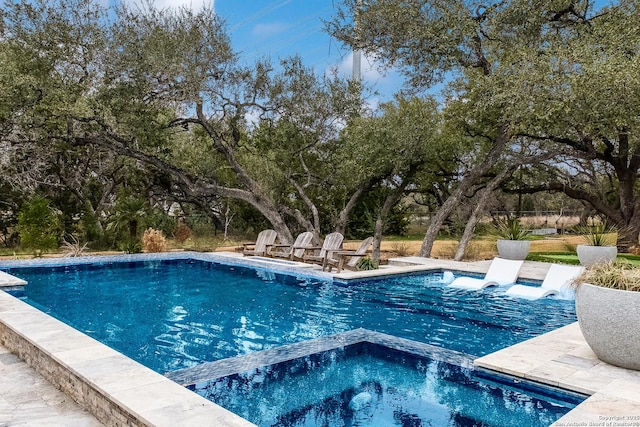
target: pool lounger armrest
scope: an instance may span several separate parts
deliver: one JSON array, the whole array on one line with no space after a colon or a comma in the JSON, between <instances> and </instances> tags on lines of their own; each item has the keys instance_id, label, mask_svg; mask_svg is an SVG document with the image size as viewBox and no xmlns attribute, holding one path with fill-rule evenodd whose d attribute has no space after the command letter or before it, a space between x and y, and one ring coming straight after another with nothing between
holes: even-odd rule
<instances>
[{"instance_id":1,"label":"pool lounger armrest","mask_svg":"<svg viewBox=\"0 0 640 427\"><path fill-rule=\"evenodd\" d=\"M495 281L475 278L469 277L459 277L449 284L448 286L459 288L470 289L482 289L491 286L498 286L501 284Z\"/></svg>"},{"instance_id":2,"label":"pool lounger armrest","mask_svg":"<svg viewBox=\"0 0 640 427\"><path fill-rule=\"evenodd\" d=\"M557 295L558 291L554 289L522 285L514 285L505 292L505 295L532 300L533 300L553 295Z\"/></svg>"}]
</instances>

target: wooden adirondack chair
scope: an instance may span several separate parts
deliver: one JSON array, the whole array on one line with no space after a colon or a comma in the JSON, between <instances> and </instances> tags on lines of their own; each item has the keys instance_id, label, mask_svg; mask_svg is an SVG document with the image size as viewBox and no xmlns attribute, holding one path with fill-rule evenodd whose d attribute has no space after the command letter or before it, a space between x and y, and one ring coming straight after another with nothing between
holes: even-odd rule
<instances>
[{"instance_id":1,"label":"wooden adirondack chair","mask_svg":"<svg viewBox=\"0 0 640 427\"><path fill-rule=\"evenodd\" d=\"M333 267L336 267L338 274L345 268L351 270L357 270L358 261L367 253L367 251L373 242L373 237L368 237L362 241L358 249L354 251L336 251L326 258L323 264L323 270L328 269L329 273Z\"/></svg>"},{"instance_id":2,"label":"wooden adirondack chair","mask_svg":"<svg viewBox=\"0 0 640 427\"><path fill-rule=\"evenodd\" d=\"M274 243L276 239L277 235L276 231L269 229L260 232L258 235L255 243L243 243L243 255L268 256Z\"/></svg>"},{"instance_id":3,"label":"wooden adirondack chair","mask_svg":"<svg viewBox=\"0 0 640 427\"><path fill-rule=\"evenodd\" d=\"M278 244L273 246L273 250L270 255L274 257L291 259L298 258L302 258L306 250L310 246L313 236L313 232L303 232L298 235L295 241L292 245L284 244Z\"/></svg>"},{"instance_id":4,"label":"wooden adirondack chair","mask_svg":"<svg viewBox=\"0 0 640 427\"><path fill-rule=\"evenodd\" d=\"M311 262L323 265L325 258L331 254L332 252L340 250L344 238L342 234L337 232L327 234L321 247L316 247L308 248L302 258L302 262Z\"/></svg>"}]
</instances>

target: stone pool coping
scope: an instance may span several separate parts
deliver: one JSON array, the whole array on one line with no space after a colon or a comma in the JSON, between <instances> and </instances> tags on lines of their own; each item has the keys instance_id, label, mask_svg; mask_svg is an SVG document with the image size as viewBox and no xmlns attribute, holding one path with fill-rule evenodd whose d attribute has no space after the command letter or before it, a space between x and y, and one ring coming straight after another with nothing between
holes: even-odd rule
<instances>
[{"instance_id":1,"label":"stone pool coping","mask_svg":"<svg viewBox=\"0 0 640 427\"><path fill-rule=\"evenodd\" d=\"M67 395L56 388L7 349L0 345L0 426L45 426L84 427L102 427L105 425L99 422L95 417L75 402Z\"/></svg>"},{"instance_id":2,"label":"stone pool coping","mask_svg":"<svg viewBox=\"0 0 640 427\"><path fill-rule=\"evenodd\" d=\"M249 422L201 397L172 381L4 292L0 292L0 344L15 354L55 386L65 392L107 425L186 426L216 425L221 426L253 426ZM555 423L555 427L590 425L611 425L640 426L640 373L614 367L598 360L585 342L576 323L480 358L473 362L480 367L589 395L588 399ZM282 273L305 277L315 277L337 281L448 269L482 274L488 269L489 261L470 263L412 257L392 259L389 267L382 270L333 274L294 265L273 265L269 261L241 257L236 253L203 253L182 252L166 254L123 255L58 259L45 259L21 261L2 261L2 267L49 265L155 259L180 259L189 258L223 262L260 268L273 268ZM541 281L550 263L525 262L520 278Z\"/></svg>"}]
</instances>

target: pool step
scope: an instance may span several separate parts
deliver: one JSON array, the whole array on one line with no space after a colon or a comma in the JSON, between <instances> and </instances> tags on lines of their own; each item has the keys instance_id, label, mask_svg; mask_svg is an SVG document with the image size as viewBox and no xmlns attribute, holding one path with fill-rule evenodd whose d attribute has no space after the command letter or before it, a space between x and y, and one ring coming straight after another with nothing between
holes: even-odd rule
<instances>
[{"instance_id":1,"label":"pool step","mask_svg":"<svg viewBox=\"0 0 640 427\"><path fill-rule=\"evenodd\" d=\"M2 287L21 286L25 285L28 283L26 281L21 279L2 271L0 271L0 288Z\"/></svg>"}]
</instances>

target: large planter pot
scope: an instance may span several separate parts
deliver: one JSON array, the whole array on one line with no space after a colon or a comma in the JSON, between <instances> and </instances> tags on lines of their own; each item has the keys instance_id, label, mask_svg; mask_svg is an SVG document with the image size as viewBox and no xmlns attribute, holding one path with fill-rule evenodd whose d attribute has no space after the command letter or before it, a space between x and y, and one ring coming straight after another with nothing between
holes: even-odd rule
<instances>
[{"instance_id":1,"label":"large planter pot","mask_svg":"<svg viewBox=\"0 0 640 427\"><path fill-rule=\"evenodd\" d=\"M576 294L576 309L579 325L586 341L600 360L610 364L629 369L640 370L640 306L640 292L626 291L601 287L584 283L579 285Z\"/></svg>"},{"instance_id":2,"label":"large planter pot","mask_svg":"<svg viewBox=\"0 0 640 427\"><path fill-rule=\"evenodd\" d=\"M513 260L525 260L530 250L530 241L526 240L497 240L497 247L499 255L501 258Z\"/></svg>"},{"instance_id":3,"label":"large planter pot","mask_svg":"<svg viewBox=\"0 0 640 427\"><path fill-rule=\"evenodd\" d=\"M577 245L577 253L580 264L586 267L596 264L601 263L614 262L617 256L617 246L601 246L581 245Z\"/></svg>"}]
</instances>

